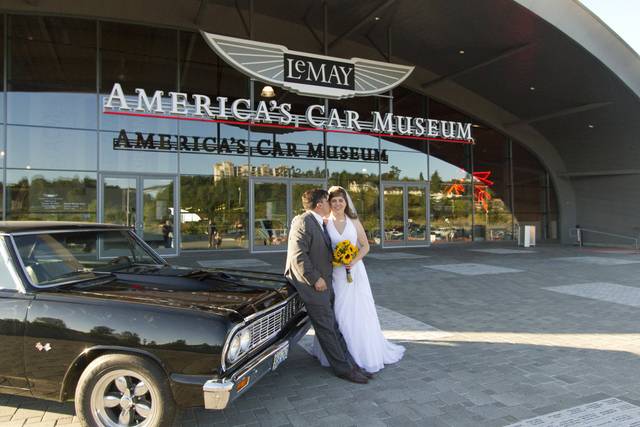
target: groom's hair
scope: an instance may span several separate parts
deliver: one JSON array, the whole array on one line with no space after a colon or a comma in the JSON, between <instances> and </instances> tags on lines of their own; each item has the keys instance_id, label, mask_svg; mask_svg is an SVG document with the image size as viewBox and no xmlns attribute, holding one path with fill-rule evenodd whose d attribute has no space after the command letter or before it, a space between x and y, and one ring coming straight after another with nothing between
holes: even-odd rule
<instances>
[{"instance_id":1,"label":"groom's hair","mask_svg":"<svg viewBox=\"0 0 640 427\"><path fill-rule=\"evenodd\" d=\"M319 188L317 189L313 189L305 191L302 195L302 204L305 210L314 210L318 203L319 203L324 199L328 199L328 192L323 189Z\"/></svg>"}]
</instances>

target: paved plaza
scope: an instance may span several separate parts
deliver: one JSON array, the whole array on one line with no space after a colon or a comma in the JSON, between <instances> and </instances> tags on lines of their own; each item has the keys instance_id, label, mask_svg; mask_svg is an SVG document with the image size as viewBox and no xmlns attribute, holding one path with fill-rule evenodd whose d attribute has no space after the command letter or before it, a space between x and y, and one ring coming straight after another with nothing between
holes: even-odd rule
<instances>
[{"instance_id":1,"label":"paved plaza","mask_svg":"<svg viewBox=\"0 0 640 427\"><path fill-rule=\"evenodd\" d=\"M378 251L365 260L385 336L407 348L404 360L380 372L365 386L339 380L315 361L303 347L311 344L310 336L292 350L287 361L226 410L219 412L196 409L182 410L175 424L187 426L386 426L640 426L640 252L586 248L550 244L524 250L511 243L478 243L469 245L451 244L422 248ZM79 425L71 403L64 404L0 395L0 426L36 426ZM171 261L177 264L209 267L239 265L250 270L282 272L285 254L252 255L242 252L184 256Z\"/></svg>"}]
</instances>

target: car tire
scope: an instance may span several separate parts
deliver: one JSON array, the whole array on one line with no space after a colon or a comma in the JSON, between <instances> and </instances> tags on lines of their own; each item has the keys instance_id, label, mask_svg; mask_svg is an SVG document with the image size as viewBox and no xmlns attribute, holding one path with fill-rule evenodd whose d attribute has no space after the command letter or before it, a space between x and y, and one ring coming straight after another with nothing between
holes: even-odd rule
<instances>
[{"instance_id":1,"label":"car tire","mask_svg":"<svg viewBox=\"0 0 640 427\"><path fill-rule=\"evenodd\" d=\"M77 415L82 425L86 427L126 425L134 426L155 427L172 426L176 409L168 379L164 371L154 362L143 357L124 354L110 354L98 357L87 366L81 375L76 388L75 405Z\"/></svg>"}]
</instances>

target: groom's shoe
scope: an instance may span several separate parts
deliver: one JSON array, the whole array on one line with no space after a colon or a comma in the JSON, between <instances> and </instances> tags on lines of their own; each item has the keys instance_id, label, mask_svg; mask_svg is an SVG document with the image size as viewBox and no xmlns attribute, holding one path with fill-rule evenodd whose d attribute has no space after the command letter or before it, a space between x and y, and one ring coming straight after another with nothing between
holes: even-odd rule
<instances>
[{"instance_id":1,"label":"groom's shoe","mask_svg":"<svg viewBox=\"0 0 640 427\"><path fill-rule=\"evenodd\" d=\"M355 369L363 376L370 380L374 378L374 374L370 372L369 372L362 368L358 366Z\"/></svg>"},{"instance_id":2,"label":"groom's shoe","mask_svg":"<svg viewBox=\"0 0 640 427\"><path fill-rule=\"evenodd\" d=\"M342 379L356 383L361 384L365 384L369 383L367 377L355 370L350 370L352 371L342 374L338 374L337 376Z\"/></svg>"}]
</instances>

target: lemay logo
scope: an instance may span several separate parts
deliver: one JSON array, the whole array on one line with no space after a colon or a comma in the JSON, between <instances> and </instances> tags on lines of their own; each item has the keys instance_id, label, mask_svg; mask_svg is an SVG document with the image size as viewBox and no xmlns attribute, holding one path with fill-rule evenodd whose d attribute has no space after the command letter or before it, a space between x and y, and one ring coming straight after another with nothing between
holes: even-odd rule
<instances>
[{"instance_id":1,"label":"lemay logo","mask_svg":"<svg viewBox=\"0 0 640 427\"><path fill-rule=\"evenodd\" d=\"M344 59L289 50L284 46L201 32L206 41L215 52L237 70L260 81L282 87L302 95L340 99L358 96L368 96L386 92L402 83L413 72L414 67L358 58Z\"/></svg>"}]
</instances>

